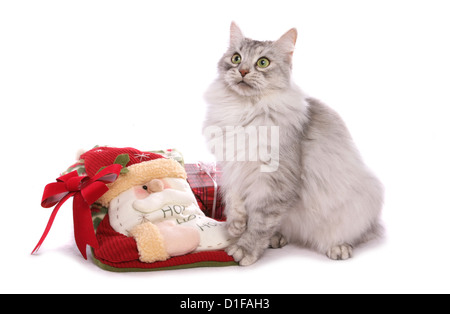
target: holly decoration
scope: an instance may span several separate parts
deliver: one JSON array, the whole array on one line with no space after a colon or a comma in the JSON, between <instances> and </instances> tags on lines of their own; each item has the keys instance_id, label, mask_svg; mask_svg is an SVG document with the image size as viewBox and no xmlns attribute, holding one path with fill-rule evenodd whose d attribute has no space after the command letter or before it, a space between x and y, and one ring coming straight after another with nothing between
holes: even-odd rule
<instances>
[{"instance_id":1,"label":"holly decoration","mask_svg":"<svg viewBox=\"0 0 450 314\"><path fill-rule=\"evenodd\" d=\"M114 164L118 164L122 166L122 168L120 172L120 174L125 174L129 172L129 171L126 167L130 160L130 158L128 154L121 154L117 156L114 162ZM105 167L101 167L98 171L97 173L104 169Z\"/></svg>"}]
</instances>

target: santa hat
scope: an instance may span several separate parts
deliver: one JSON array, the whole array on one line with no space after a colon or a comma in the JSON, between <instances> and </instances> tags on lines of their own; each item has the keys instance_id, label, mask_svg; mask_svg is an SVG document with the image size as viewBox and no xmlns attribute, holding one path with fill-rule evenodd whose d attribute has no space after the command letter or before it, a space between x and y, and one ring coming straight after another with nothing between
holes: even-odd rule
<instances>
[{"instance_id":1,"label":"santa hat","mask_svg":"<svg viewBox=\"0 0 450 314\"><path fill-rule=\"evenodd\" d=\"M81 155L81 157L84 161L85 170L88 176L93 177L100 170L105 167L119 162L124 168L119 177L116 181L108 185L109 190L96 201L107 208L111 200L118 196L118 195L134 186L143 185L154 179L160 179L168 177L186 179L187 177L185 170L177 161L171 159L167 159L158 154L147 152L143 152L133 148L97 147Z\"/></svg>"}]
</instances>

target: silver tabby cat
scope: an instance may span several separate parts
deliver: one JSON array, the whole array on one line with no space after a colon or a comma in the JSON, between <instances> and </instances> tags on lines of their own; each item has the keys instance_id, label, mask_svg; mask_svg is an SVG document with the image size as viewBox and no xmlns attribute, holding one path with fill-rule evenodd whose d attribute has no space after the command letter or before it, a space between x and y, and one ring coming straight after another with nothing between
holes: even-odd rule
<instances>
[{"instance_id":1,"label":"silver tabby cat","mask_svg":"<svg viewBox=\"0 0 450 314\"><path fill-rule=\"evenodd\" d=\"M219 161L223 168L222 190L226 204L228 232L237 240L226 252L242 265L249 265L257 261L268 247L278 248L290 243L307 246L325 254L333 260L344 260L352 257L354 246L380 234L382 228L379 222L383 201L383 186L364 163L344 123L337 113L318 100L306 96L291 79L292 58L298 31L291 29L276 41L258 41L245 38L234 21L231 25L230 46L218 64L219 76L206 92L205 98L209 105L204 126L204 133L213 153L221 157ZM272 162L266 158L241 160L235 156L252 156L251 145L227 145L227 139L232 138L237 127L262 127L278 127L278 138L262 143L278 153L275 171L262 171L260 167ZM206 132L212 128L223 130L222 134ZM218 151L217 147L233 149L231 153Z\"/></svg>"}]
</instances>

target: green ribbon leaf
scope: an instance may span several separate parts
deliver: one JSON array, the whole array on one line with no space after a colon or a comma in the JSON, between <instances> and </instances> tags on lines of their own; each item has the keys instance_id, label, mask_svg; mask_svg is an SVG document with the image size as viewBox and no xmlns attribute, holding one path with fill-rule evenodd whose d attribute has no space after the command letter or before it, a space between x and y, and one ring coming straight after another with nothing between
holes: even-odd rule
<instances>
[{"instance_id":1,"label":"green ribbon leaf","mask_svg":"<svg viewBox=\"0 0 450 314\"><path fill-rule=\"evenodd\" d=\"M129 171L126 167L130 160L130 158L128 154L122 154L117 156L114 162L114 164L118 164L122 166L122 168L120 172L120 174L125 174L129 172ZM105 168L107 167L105 166L103 167L102 167L96 172L98 173Z\"/></svg>"},{"instance_id":2,"label":"green ribbon leaf","mask_svg":"<svg viewBox=\"0 0 450 314\"><path fill-rule=\"evenodd\" d=\"M121 154L117 156L114 162L114 164L119 164L123 167L125 168L128 163L129 163L130 159L129 155L127 154Z\"/></svg>"}]
</instances>

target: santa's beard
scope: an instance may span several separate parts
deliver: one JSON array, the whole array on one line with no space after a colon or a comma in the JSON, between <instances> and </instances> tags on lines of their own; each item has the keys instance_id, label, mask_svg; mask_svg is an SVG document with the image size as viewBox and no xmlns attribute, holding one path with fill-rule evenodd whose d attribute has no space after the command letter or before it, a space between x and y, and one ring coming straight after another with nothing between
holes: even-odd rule
<instances>
[{"instance_id":1,"label":"santa's beard","mask_svg":"<svg viewBox=\"0 0 450 314\"><path fill-rule=\"evenodd\" d=\"M158 211L168 205L179 205L183 208L196 203L196 199L191 190L187 190L183 191L171 189L166 189L160 192L152 193L144 199L137 199L134 187L122 193L111 201L108 212L109 214L110 223L114 230L129 237L130 232L136 225L148 222L156 223L162 220Z\"/></svg>"},{"instance_id":2,"label":"santa's beard","mask_svg":"<svg viewBox=\"0 0 450 314\"><path fill-rule=\"evenodd\" d=\"M150 213L160 209L167 205L175 204L180 205L188 206L196 202L195 198L192 192L182 191L171 189L166 189L160 192L153 193L144 199L134 201L132 205L134 210L143 213Z\"/></svg>"},{"instance_id":3,"label":"santa's beard","mask_svg":"<svg viewBox=\"0 0 450 314\"><path fill-rule=\"evenodd\" d=\"M111 226L115 231L127 236L131 236L131 231L138 225L150 222L158 226L162 223L170 222L174 225L193 228L199 232L200 238L200 243L196 251L215 250L220 250L225 248L231 243L229 234L226 232L225 223L213 220L212 218L206 217L199 207L194 196L187 183L177 185L170 183L170 187L160 192L152 193L145 197L140 199L136 193L136 187L127 190L111 201L109 209L109 218Z\"/></svg>"}]
</instances>

